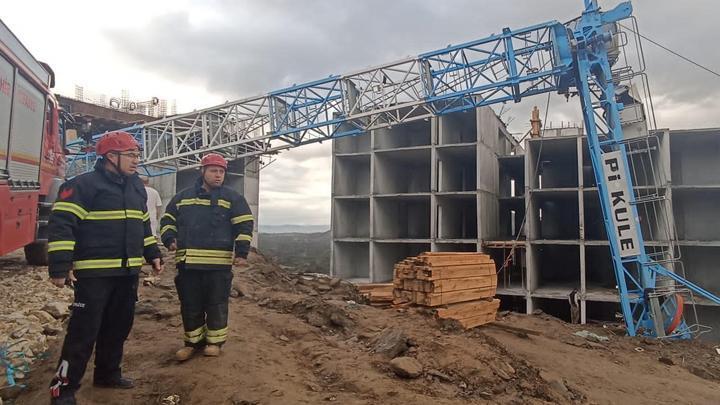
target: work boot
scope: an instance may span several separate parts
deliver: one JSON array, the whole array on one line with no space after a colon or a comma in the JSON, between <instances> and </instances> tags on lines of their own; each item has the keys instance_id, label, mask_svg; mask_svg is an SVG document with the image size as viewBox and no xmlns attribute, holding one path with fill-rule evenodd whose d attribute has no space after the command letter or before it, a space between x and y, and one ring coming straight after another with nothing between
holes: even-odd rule
<instances>
[{"instance_id":1,"label":"work boot","mask_svg":"<svg viewBox=\"0 0 720 405\"><path fill-rule=\"evenodd\" d=\"M74 394L71 394L67 395L63 395L59 397L55 398L56 397L51 397L50 405L76 405L76 400Z\"/></svg>"},{"instance_id":2,"label":"work boot","mask_svg":"<svg viewBox=\"0 0 720 405\"><path fill-rule=\"evenodd\" d=\"M121 377L117 379L111 380L96 380L92 383L94 387L103 388L129 389L134 388L134 382L132 379Z\"/></svg>"},{"instance_id":3,"label":"work boot","mask_svg":"<svg viewBox=\"0 0 720 405\"><path fill-rule=\"evenodd\" d=\"M196 350L192 347L187 346L178 350L175 355L176 359L177 360L182 362L187 360L191 358L194 354Z\"/></svg>"},{"instance_id":4,"label":"work boot","mask_svg":"<svg viewBox=\"0 0 720 405\"><path fill-rule=\"evenodd\" d=\"M213 357L218 357L220 354L220 346L210 344L206 346L205 347L203 351L204 356Z\"/></svg>"}]
</instances>

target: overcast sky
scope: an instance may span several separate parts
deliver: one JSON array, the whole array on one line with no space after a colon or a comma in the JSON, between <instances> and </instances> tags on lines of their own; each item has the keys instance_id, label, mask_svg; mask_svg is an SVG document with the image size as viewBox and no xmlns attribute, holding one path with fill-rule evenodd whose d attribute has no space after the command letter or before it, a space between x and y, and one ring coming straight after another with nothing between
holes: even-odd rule
<instances>
[{"instance_id":1,"label":"overcast sky","mask_svg":"<svg viewBox=\"0 0 720 405\"><path fill-rule=\"evenodd\" d=\"M503 27L519 28L550 20L566 21L580 15L582 0L414 0L336 0L332 1L270 0L240 1L227 0L121 1L70 1L4 0L1 18L37 58L47 62L55 69L58 93L74 96L74 84L84 85L86 91L119 97L121 89L128 89L133 98L148 99L153 96L177 100L178 112L190 111L300 83L376 65L500 32ZM260 222L264 224L330 224L330 144L326 143L288 151L261 172ZM720 79L646 43L645 58L659 127L688 128L720 126ZM637 0L632 3L643 34L715 70L720 70L716 20L720 6L709 0ZM529 129L528 110L533 103L544 107L545 98L504 106L503 119L510 122L511 131L521 133ZM579 121L577 101L552 98L547 121ZM607 9L619 1L599 1Z\"/></svg>"}]
</instances>

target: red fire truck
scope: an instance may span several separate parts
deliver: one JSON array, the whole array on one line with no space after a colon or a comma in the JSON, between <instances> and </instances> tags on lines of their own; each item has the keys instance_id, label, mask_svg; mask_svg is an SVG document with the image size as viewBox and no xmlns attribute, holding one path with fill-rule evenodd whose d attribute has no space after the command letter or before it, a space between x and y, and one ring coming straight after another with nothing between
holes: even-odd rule
<instances>
[{"instance_id":1,"label":"red fire truck","mask_svg":"<svg viewBox=\"0 0 720 405\"><path fill-rule=\"evenodd\" d=\"M0 256L24 247L28 264L45 265L47 260L47 218L65 174L64 138L60 120L60 113L57 101L50 90L54 85L54 75L49 66L36 60L4 23L0 20Z\"/></svg>"}]
</instances>

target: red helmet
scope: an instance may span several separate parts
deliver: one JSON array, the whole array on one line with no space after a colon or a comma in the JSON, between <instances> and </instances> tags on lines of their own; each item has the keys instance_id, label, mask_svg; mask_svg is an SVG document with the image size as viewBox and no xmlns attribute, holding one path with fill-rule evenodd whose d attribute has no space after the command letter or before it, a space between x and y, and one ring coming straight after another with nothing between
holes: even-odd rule
<instances>
[{"instance_id":1,"label":"red helmet","mask_svg":"<svg viewBox=\"0 0 720 405\"><path fill-rule=\"evenodd\" d=\"M201 167L212 166L220 166L227 170L227 162L225 158L220 155L216 153L207 153L201 160Z\"/></svg>"},{"instance_id":2,"label":"red helmet","mask_svg":"<svg viewBox=\"0 0 720 405\"><path fill-rule=\"evenodd\" d=\"M130 133L123 131L113 131L106 134L96 143L95 150L98 155L104 155L110 152L122 152L131 150L140 149L138 142L135 139Z\"/></svg>"}]
</instances>

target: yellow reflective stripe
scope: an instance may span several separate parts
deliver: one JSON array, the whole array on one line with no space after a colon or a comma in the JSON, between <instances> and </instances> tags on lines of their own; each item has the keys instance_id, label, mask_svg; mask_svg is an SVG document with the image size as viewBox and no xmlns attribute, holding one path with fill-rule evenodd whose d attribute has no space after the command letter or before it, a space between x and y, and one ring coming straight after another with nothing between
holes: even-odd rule
<instances>
[{"instance_id":1,"label":"yellow reflective stripe","mask_svg":"<svg viewBox=\"0 0 720 405\"><path fill-rule=\"evenodd\" d=\"M178 207L189 205L198 205L211 206L211 200L198 198L190 198L188 199L183 199L179 201L176 205ZM227 200L219 199L218 201L218 205L225 208L230 209L232 204Z\"/></svg>"},{"instance_id":2,"label":"yellow reflective stripe","mask_svg":"<svg viewBox=\"0 0 720 405\"><path fill-rule=\"evenodd\" d=\"M226 327L221 329L215 330L207 329L206 336L210 337L213 336L219 336L226 335L228 331L228 327Z\"/></svg>"},{"instance_id":3,"label":"yellow reflective stripe","mask_svg":"<svg viewBox=\"0 0 720 405\"><path fill-rule=\"evenodd\" d=\"M189 248L184 250L188 256L216 257L223 258L233 258L233 252L231 251L218 250L202 249L193 249Z\"/></svg>"},{"instance_id":4,"label":"yellow reflective stripe","mask_svg":"<svg viewBox=\"0 0 720 405\"><path fill-rule=\"evenodd\" d=\"M161 236L166 232L169 230L173 230L173 231L177 232L177 228L173 225L166 225L161 228L160 233Z\"/></svg>"},{"instance_id":5,"label":"yellow reflective stripe","mask_svg":"<svg viewBox=\"0 0 720 405\"><path fill-rule=\"evenodd\" d=\"M225 332L221 335L211 336L209 330L206 338L206 342L212 344L225 342L227 339L227 328L224 328Z\"/></svg>"},{"instance_id":6,"label":"yellow reflective stripe","mask_svg":"<svg viewBox=\"0 0 720 405\"><path fill-rule=\"evenodd\" d=\"M250 214L246 215L237 216L230 219L232 224L236 224L248 221L252 221L253 220L253 216Z\"/></svg>"},{"instance_id":7,"label":"yellow reflective stripe","mask_svg":"<svg viewBox=\"0 0 720 405\"><path fill-rule=\"evenodd\" d=\"M73 270L93 269L116 268L122 267L123 259L89 259L87 260L81 260L73 262ZM136 257L134 258L128 258L128 265L131 267L141 266L143 263L143 257Z\"/></svg>"},{"instance_id":8,"label":"yellow reflective stripe","mask_svg":"<svg viewBox=\"0 0 720 405\"><path fill-rule=\"evenodd\" d=\"M75 215L82 220L87 216L88 212L80 206L76 204L68 202L59 201L54 203L52 210L55 211L63 211L71 213Z\"/></svg>"},{"instance_id":9,"label":"yellow reflective stripe","mask_svg":"<svg viewBox=\"0 0 720 405\"><path fill-rule=\"evenodd\" d=\"M116 211L97 211L89 212L85 219L88 220L119 220L126 219L126 213L122 210L118 210Z\"/></svg>"},{"instance_id":10,"label":"yellow reflective stripe","mask_svg":"<svg viewBox=\"0 0 720 405\"><path fill-rule=\"evenodd\" d=\"M149 213L147 212L142 215L142 220L145 221L149 221L150 217Z\"/></svg>"},{"instance_id":11,"label":"yellow reflective stripe","mask_svg":"<svg viewBox=\"0 0 720 405\"><path fill-rule=\"evenodd\" d=\"M187 255L183 261L187 264L203 264L226 265L232 265L234 259L230 258L225 258L205 257L191 256Z\"/></svg>"},{"instance_id":12,"label":"yellow reflective stripe","mask_svg":"<svg viewBox=\"0 0 720 405\"><path fill-rule=\"evenodd\" d=\"M176 222L176 218L172 215L168 213L165 213L162 217L162 218L166 217L170 218L173 222Z\"/></svg>"},{"instance_id":13,"label":"yellow reflective stripe","mask_svg":"<svg viewBox=\"0 0 720 405\"><path fill-rule=\"evenodd\" d=\"M73 251L76 243L75 241L54 241L48 243L48 254L56 251Z\"/></svg>"},{"instance_id":14,"label":"yellow reflective stripe","mask_svg":"<svg viewBox=\"0 0 720 405\"><path fill-rule=\"evenodd\" d=\"M84 219L87 220L111 220L134 219L143 219L143 215L142 211L136 210L104 210L102 211L94 211L88 212Z\"/></svg>"},{"instance_id":15,"label":"yellow reflective stripe","mask_svg":"<svg viewBox=\"0 0 720 405\"><path fill-rule=\"evenodd\" d=\"M137 219L144 220L144 215L142 211L136 210L126 210L126 214L127 218L132 219ZM149 220L149 215L148 218Z\"/></svg>"},{"instance_id":16,"label":"yellow reflective stripe","mask_svg":"<svg viewBox=\"0 0 720 405\"><path fill-rule=\"evenodd\" d=\"M197 343L201 341L205 338L205 326L196 329L192 331L186 332L184 332L184 340L190 343Z\"/></svg>"},{"instance_id":17,"label":"yellow reflective stripe","mask_svg":"<svg viewBox=\"0 0 720 405\"><path fill-rule=\"evenodd\" d=\"M154 236L150 236L145 238L144 239L144 246L146 247L158 242Z\"/></svg>"},{"instance_id":18,"label":"yellow reflective stripe","mask_svg":"<svg viewBox=\"0 0 720 405\"><path fill-rule=\"evenodd\" d=\"M203 205L210 206L211 201L206 199L194 198L190 198L192 199L183 199L179 201L176 205L178 207L188 205Z\"/></svg>"},{"instance_id":19,"label":"yellow reflective stripe","mask_svg":"<svg viewBox=\"0 0 720 405\"><path fill-rule=\"evenodd\" d=\"M241 234L234 240L239 241L252 241L252 235L249 235Z\"/></svg>"}]
</instances>

